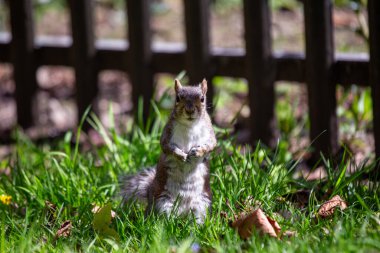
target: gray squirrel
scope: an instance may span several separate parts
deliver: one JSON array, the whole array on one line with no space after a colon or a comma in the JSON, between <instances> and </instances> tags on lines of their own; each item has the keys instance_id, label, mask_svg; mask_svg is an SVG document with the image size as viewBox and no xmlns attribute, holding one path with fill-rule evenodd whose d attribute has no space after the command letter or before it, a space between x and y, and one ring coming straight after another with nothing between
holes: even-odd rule
<instances>
[{"instance_id":1,"label":"gray squirrel","mask_svg":"<svg viewBox=\"0 0 380 253\"><path fill-rule=\"evenodd\" d=\"M209 209L211 210L212 193L210 187L210 180L208 155L215 147L217 142L210 118L207 112L206 105L207 81L205 79L197 86L189 86L183 87L179 81L175 79L175 93L176 97L175 104L169 119L163 131L160 142L161 148L161 154L156 167L147 168L134 175L125 177L122 182L122 193L124 201L129 201L136 198L143 202L147 202L147 206L146 213L153 211L158 213L183 215L192 213L196 219L197 223L203 223Z\"/></svg>"}]
</instances>

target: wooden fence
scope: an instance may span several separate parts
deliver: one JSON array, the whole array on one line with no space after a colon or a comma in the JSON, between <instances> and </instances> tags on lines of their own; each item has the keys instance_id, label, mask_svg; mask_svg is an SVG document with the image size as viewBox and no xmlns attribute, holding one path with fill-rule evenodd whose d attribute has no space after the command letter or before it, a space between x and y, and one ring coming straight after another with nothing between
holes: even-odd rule
<instances>
[{"instance_id":1,"label":"wooden fence","mask_svg":"<svg viewBox=\"0 0 380 253\"><path fill-rule=\"evenodd\" d=\"M71 19L72 39L57 42L35 38L33 21L32 0L9 0L12 39L5 36L0 36L0 61L13 63L16 88L17 118L20 125L26 127L32 123L31 103L32 95L36 90L36 69L43 65L52 65L73 66L75 70L78 111L81 115L97 93L97 75L100 70L107 69L123 70L129 73L133 87L133 101L136 105L140 95L144 98L145 115L153 92L153 78L155 73L169 73L176 74L186 68L191 83L199 82L205 76L209 81L216 75L247 78L249 86L249 97L251 112L251 123L252 143L260 139L268 145L275 143L274 129L275 123L274 107L275 103L274 82L279 80L307 82L310 120L310 139L316 139L314 146L317 151L334 152L338 147L335 87L337 83L345 86L353 84L372 87L375 144L377 157L380 156L380 0L368 0L368 10L370 39L369 56L351 55L341 55L335 56L334 49L332 15L332 0L304 0L306 54L280 54L272 52L271 25L271 16L268 0L244 0L245 49L220 49L210 48L209 22L210 6L209 0L183 0L185 15L186 46L162 45L158 47L151 44L150 12L150 0L126 0L126 6L128 30L128 41L94 41L93 0L69 0Z\"/></svg>"}]
</instances>

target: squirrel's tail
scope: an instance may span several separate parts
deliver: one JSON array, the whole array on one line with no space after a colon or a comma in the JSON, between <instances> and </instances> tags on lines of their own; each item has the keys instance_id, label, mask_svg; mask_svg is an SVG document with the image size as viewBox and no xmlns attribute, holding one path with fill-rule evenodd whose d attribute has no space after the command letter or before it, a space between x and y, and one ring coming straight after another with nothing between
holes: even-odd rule
<instances>
[{"instance_id":1,"label":"squirrel's tail","mask_svg":"<svg viewBox=\"0 0 380 253\"><path fill-rule=\"evenodd\" d=\"M123 197L123 202L126 202L132 199L137 199L143 202L147 202L148 196L149 187L151 186L156 174L156 167L149 167L151 168L146 168L139 172L138 174L130 176L126 176L122 179L121 184L121 193Z\"/></svg>"}]
</instances>

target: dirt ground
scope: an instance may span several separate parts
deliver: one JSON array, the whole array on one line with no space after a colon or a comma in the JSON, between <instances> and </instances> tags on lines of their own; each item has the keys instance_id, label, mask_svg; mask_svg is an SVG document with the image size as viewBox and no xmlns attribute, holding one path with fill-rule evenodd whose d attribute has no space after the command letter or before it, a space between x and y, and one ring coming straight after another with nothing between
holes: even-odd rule
<instances>
[{"instance_id":1,"label":"dirt ground","mask_svg":"<svg viewBox=\"0 0 380 253\"><path fill-rule=\"evenodd\" d=\"M39 69L37 75L39 87L33 107L36 127L33 132L35 136L45 135L74 128L78 120L75 111L74 96L75 92L73 68L46 66ZM133 106L131 102L131 88L127 74L115 71L104 71L99 74L99 94L95 103L95 108L104 124L108 126L108 109L110 103L121 129L125 126L130 117ZM302 52L304 48L304 32L302 8L276 10L272 14L272 29L274 51ZM237 47L244 48L242 6L237 5L227 9L213 8L210 16L211 36L211 46L233 48ZM154 14L151 23L153 31L153 42L184 42L185 40L182 3L177 0L162 0L155 3L152 9ZM355 32L360 26L358 17L350 9L335 9L333 18L335 27L335 42L337 52L367 52L365 40ZM102 1L98 1L95 10L95 33L97 38L118 39L124 38L128 33L125 22L126 19L123 6L117 8ZM0 140L5 138L16 123L15 113L16 109L13 97L14 89L14 84L12 80L12 67L8 64L0 64ZM217 125L225 127L232 127L230 123L239 112L238 118L247 118L249 114L249 108L244 105L248 89L224 91L228 97L222 104L217 105L215 112L214 119ZM70 35L70 27L68 11L64 9L52 9L48 11L36 11L36 30L37 36L46 35L53 36ZM291 101L295 97L301 98L297 113L300 117L307 112L307 99L305 85L291 85L286 96L278 95L279 99ZM162 94L164 89L171 85L172 76L164 74L156 74L157 94ZM248 134L241 134L241 142L245 141ZM308 144L307 140L303 145L293 144L298 148ZM7 25L2 24L0 28L7 30ZM289 86L288 82L279 84ZM244 79L240 82L245 83Z\"/></svg>"}]
</instances>

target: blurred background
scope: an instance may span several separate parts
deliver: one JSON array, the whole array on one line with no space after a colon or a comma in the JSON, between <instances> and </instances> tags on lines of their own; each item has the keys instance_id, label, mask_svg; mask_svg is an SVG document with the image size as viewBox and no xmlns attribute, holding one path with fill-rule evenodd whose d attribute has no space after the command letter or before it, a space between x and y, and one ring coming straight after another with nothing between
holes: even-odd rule
<instances>
[{"instance_id":1,"label":"blurred background","mask_svg":"<svg viewBox=\"0 0 380 253\"><path fill-rule=\"evenodd\" d=\"M75 102L75 74L73 68L44 66L37 70L38 91L33 103L34 126L25 132L33 139L38 139L75 129L78 120ZM364 88L354 85L347 87L337 86L337 114L339 122L340 141L360 160L374 153L372 117L372 105L370 88ZM276 101L275 110L281 145L289 150L289 156L295 157L309 145L309 126L306 85L298 83L275 82ZM212 81L215 86L215 94L213 102L213 117L215 125L234 134L239 143L249 143L249 134L248 119L250 111L247 101L247 81L243 79L215 76ZM99 91L93 108L105 126L109 127L112 123L110 113L114 116L116 130L121 133L126 133L133 120L130 78L124 71L100 71L98 85ZM334 5L333 17L336 54L343 53L351 53L368 54L368 30L366 6L363 0L335 0ZM302 2L297 0L271 0L273 48L275 52L304 52L305 48ZM242 0L212 0L210 23L211 46L217 48L245 48L242 4ZM185 43L184 17L183 2L178 0L154 0L151 6L152 17L151 22L153 44L162 42ZM71 36L69 9L65 0L34 0L33 4L36 38L50 36ZM127 32L125 0L96 0L94 6L95 35L97 40L106 39L125 39ZM15 87L12 75L12 64L0 63L0 139L3 143L1 152L6 153L8 136L16 126L16 106L14 98ZM172 90L174 75L156 73L154 97L157 106L163 115L167 115L173 103ZM4 0L0 0L0 36L6 36L10 31L9 13Z\"/></svg>"}]
</instances>

